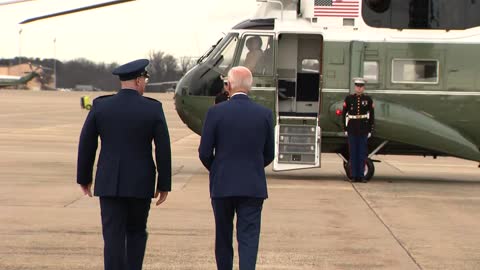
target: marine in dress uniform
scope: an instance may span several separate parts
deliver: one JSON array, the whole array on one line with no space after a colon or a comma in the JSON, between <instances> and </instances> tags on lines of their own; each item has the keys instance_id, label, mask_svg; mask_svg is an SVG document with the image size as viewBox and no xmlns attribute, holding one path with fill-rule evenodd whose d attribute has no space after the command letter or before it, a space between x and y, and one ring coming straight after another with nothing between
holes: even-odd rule
<instances>
[{"instance_id":1,"label":"marine in dress uniform","mask_svg":"<svg viewBox=\"0 0 480 270\"><path fill-rule=\"evenodd\" d=\"M367 141L371 134L374 128L374 106L373 101L370 97L363 93L365 89L365 85L366 81L362 78L354 78L353 81L355 85L355 93L348 95L345 99L343 106L343 114L344 131L348 134L348 139L351 176L352 181L360 181L365 182L364 173L365 166L367 159L368 150L367 145Z\"/></svg>"},{"instance_id":2,"label":"marine in dress uniform","mask_svg":"<svg viewBox=\"0 0 480 270\"><path fill-rule=\"evenodd\" d=\"M160 196L157 205L163 202L171 189L171 155L169 135L161 103L156 100L142 96L148 79L148 74L144 68L150 63L147 59L139 59L114 69L113 74L120 77L122 88L117 94L100 97L94 100L81 132L78 153L77 180L85 194L91 196L92 175L99 136L101 140L101 148L95 178L94 195L100 197L101 218L104 243L104 266L106 270L140 270L142 267L147 239L146 225L152 197ZM155 144L156 168L152 154L152 140ZM157 184L155 184L157 170L158 174Z\"/></svg>"}]
</instances>

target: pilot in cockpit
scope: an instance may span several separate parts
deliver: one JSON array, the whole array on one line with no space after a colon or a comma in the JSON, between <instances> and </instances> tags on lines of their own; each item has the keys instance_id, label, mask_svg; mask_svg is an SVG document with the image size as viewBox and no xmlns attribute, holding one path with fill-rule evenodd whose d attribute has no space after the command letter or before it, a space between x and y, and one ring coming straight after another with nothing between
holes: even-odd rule
<instances>
[{"instance_id":1,"label":"pilot in cockpit","mask_svg":"<svg viewBox=\"0 0 480 270\"><path fill-rule=\"evenodd\" d=\"M245 60L243 64L245 67L249 68L252 73L255 73L255 69L257 64L259 60L263 56L263 52L261 48L262 44L262 41L260 37L256 36L251 36L253 37L249 37L246 41L246 47L247 47L249 51L246 56Z\"/></svg>"}]
</instances>

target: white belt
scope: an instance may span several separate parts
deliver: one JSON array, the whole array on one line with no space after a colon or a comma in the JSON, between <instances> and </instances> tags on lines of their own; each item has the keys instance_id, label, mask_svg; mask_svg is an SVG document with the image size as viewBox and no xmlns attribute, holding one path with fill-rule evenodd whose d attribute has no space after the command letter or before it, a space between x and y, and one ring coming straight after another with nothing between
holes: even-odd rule
<instances>
[{"instance_id":1,"label":"white belt","mask_svg":"<svg viewBox=\"0 0 480 270\"><path fill-rule=\"evenodd\" d=\"M369 115L367 114L363 114L365 115L348 115L348 118L351 119L368 119L369 117Z\"/></svg>"}]
</instances>

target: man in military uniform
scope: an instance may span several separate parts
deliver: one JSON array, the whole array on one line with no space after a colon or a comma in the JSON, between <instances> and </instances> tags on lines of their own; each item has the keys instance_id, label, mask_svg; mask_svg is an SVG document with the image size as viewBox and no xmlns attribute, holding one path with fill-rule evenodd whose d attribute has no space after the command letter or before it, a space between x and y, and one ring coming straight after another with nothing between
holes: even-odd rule
<instances>
[{"instance_id":1,"label":"man in military uniform","mask_svg":"<svg viewBox=\"0 0 480 270\"><path fill-rule=\"evenodd\" d=\"M354 78L353 80L355 87L355 93L348 95L345 99L343 106L343 116L344 130L348 137L348 142L349 148L351 180L358 182L366 182L364 175L364 171L367 158L367 154L368 150L367 145L367 139L370 137L374 127L374 105L372 99L363 93L365 89L365 85L366 81L362 78Z\"/></svg>"},{"instance_id":2,"label":"man in military uniform","mask_svg":"<svg viewBox=\"0 0 480 270\"><path fill-rule=\"evenodd\" d=\"M99 135L101 139L101 149L96 172L94 194L100 197L101 218L104 243L104 266L106 270L140 270L142 267L147 239L146 225L152 197L160 197L155 205L159 205L166 200L168 193L171 189L171 155L169 135L162 105L159 101L142 96L149 77L145 68L150 62L146 59L139 59L114 69L113 74L119 76L122 89L116 94L97 98L93 101L93 105L86 119L80 135L77 172L77 182L85 194L91 197L92 175ZM152 155L152 139L155 144L156 169ZM158 173L158 179L155 187L155 168Z\"/></svg>"}]
</instances>

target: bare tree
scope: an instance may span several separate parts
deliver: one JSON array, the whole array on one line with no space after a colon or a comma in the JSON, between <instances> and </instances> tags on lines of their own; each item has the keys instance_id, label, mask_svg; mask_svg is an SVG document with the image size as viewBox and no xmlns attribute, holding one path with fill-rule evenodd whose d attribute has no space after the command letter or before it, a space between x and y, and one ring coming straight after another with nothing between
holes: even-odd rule
<instances>
[{"instance_id":1,"label":"bare tree","mask_svg":"<svg viewBox=\"0 0 480 270\"><path fill-rule=\"evenodd\" d=\"M164 53L160 51L156 52L152 50L149 54L150 65L149 66L149 70L152 82L156 82L161 81L164 73L165 73L165 69L163 61L164 57Z\"/></svg>"},{"instance_id":2,"label":"bare tree","mask_svg":"<svg viewBox=\"0 0 480 270\"><path fill-rule=\"evenodd\" d=\"M177 60L171 55L166 54L164 58L165 73L163 78L163 81L171 81L179 79L179 73Z\"/></svg>"},{"instance_id":3,"label":"bare tree","mask_svg":"<svg viewBox=\"0 0 480 270\"><path fill-rule=\"evenodd\" d=\"M165 54L164 52L160 51L151 51L149 54L150 61L150 65L149 69L151 74L152 82L160 82L177 80L181 75L178 66L177 60L173 56L169 54Z\"/></svg>"},{"instance_id":4,"label":"bare tree","mask_svg":"<svg viewBox=\"0 0 480 270\"><path fill-rule=\"evenodd\" d=\"M180 72L182 76L187 73L187 71L191 69L195 64L195 60L191 57L185 56L180 58Z\"/></svg>"}]
</instances>

